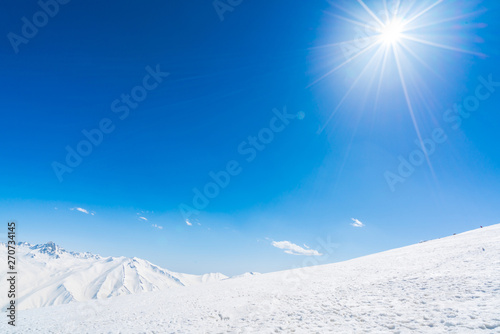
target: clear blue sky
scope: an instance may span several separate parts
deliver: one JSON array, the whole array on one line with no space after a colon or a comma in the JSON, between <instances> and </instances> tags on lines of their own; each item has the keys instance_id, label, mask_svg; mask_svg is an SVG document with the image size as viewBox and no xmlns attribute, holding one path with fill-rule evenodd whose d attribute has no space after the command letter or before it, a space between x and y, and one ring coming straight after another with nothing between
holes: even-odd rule
<instances>
[{"instance_id":1,"label":"clear blue sky","mask_svg":"<svg viewBox=\"0 0 500 334\"><path fill-rule=\"evenodd\" d=\"M475 98L481 79L500 82L498 1L443 1L412 23L420 26L403 45L386 46L399 49L399 62L412 108L410 113L393 51L389 52L381 75L382 55L372 49L326 75L364 47L362 32L352 21L367 22L374 19L356 1L312 1L296 2L242 1L240 5L214 8L212 1L154 1L138 2L75 0L48 9L54 16L37 14L42 8L34 1L3 2L0 6L0 78L0 112L2 116L0 136L0 221L17 220L18 240L39 243L53 241L67 249L116 256L137 256L174 271L193 273L220 272L231 275L249 271L267 272L305 265L334 262L499 222L500 157L498 129L500 125L500 86L479 87L480 100ZM178 208L182 203L193 208L194 187L202 192L214 173L229 168L233 173L225 187L217 189L206 205L188 217ZM84 133L101 127L89 154L69 166L66 160L67 148L89 150ZM424 163L412 167L398 159L419 161L418 137L425 142L429 138L438 140ZM288 241L307 250L316 250L324 256L291 255L271 242ZM407 8L406 19L429 6L435 1L424 1ZM382 1L365 1L374 13L380 13ZM472 111L454 111L452 106L465 103ZM39 22L36 34L25 23ZM352 226L352 217L364 223L363 227Z\"/></svg>"}]
</instances>

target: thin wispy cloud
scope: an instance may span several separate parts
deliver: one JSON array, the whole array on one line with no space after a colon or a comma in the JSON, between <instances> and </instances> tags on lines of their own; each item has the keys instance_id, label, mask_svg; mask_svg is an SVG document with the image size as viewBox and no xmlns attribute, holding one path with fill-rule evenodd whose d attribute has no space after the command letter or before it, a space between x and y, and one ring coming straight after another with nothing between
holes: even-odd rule
<instances>
[{"instance_id":1,"label":"thin wispy cloud","mask_svg":"<svg viewBox=\"0 0 500 334\"><path fill-rule=\"evenodd\" d=\"M357 219L353 218L351 218L353 222L350 225L354 227L363 227L365 226L362 222Z\"/></svg>"},{"instance_id":2,"label":"thin wispy cloud","mask_svg":"<svg viewBox=\"0 0 500 334\"><path fill-rule=\"evenodd\" d=\"M284 250L285 253L293 255L319 256L323 255L316 250L310 249L304 249L304 248L289 241L272 241L271 245L277 248Z\"/></svg>"},{"instance_id":3,"label":"thin wispy cloud","mask_svg":"<svg viewBox=\"0 0 500 334\"><path fill-rule=\"evenodd\" d=\"M192 224L187 218L185 221L188 226L192 226Z\"/></svg>"},{"instance_id":4,"label":"thin wispy cloud","mask_svg":"<svg viewBox=\"0 0 500 334\"><path fill-rule=\"evenodd\" d=\"M156 224L152 224L152 227L162 230L163 228L163 227Z\"/></svg>"},{"instance_id":5,"label":"thin wispy cloud","mask_svg":"<svg viewBox=\"0 0 500 334\"><path fill-rule=\"evenodd\" d=\"M95 212L94 211L90 211L90 212L87 210L79 207L76 207L68 209L74 211L75 210L86 214L95 215Z\"/></svg>"},{"instance_id":6,"label":"thin wispy cloud","mask_svg":"<svg viewBox=\"0 0 500 334\"><path fill-rule=\"evenodd\" d=\"M148 221L148 219L142 216L140 216L137 218L145 221Z\"/></svg>"}]
</instances>

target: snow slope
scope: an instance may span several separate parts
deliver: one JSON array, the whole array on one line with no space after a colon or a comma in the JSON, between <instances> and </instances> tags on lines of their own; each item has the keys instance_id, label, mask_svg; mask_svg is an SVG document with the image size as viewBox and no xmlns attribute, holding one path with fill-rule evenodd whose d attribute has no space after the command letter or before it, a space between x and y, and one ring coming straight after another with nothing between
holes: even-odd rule
<instances>
[{"instance_id":1,"label":"snow slope","mask_svg":"<svg viewBox=\"0 0 500 334\"><path fill-rule=\"evenodd\" d=\"M244 277L188 287L57 306L20 311L18 333L408 333L500 333L500 224L340 263ZM12 331L3 320L0 324L0 332Z\"/></svg>"},{"instance_id":2,"label":"snow slope","mask_svg":"<svg viewBox=\"0 0 500 334\"><path fill-rule=\"evenodd\" d=\"M219 273L214 273L202 275L192 275L172 272L154 265L147 261L137 258L115 257L103 257L89 253L78 253L67 251L51 242L46 244L34 245L26 243L21 243L17 246L16 253L20 281L18 285L19 292L18 305L19 309L26 309L45 306L64 304L74 301L84 301L92 299L101 299L110 297L142 292L162 290L178 286L187 286L225 279L229 277ZM1 244L0 251L0 258L7 258L5 244ZM5 277L6 268L2 268L1 276ZM3 309L7 300L2 300L1 304Z\"/></svg>"}]
</instances>

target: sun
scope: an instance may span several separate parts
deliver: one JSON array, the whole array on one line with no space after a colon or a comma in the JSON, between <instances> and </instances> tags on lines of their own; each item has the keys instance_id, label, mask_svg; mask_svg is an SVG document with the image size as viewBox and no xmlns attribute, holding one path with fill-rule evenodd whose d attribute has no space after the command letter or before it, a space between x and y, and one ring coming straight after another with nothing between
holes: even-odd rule
<instances>
[{"instance_id":1,"label":"sun","mask_svg":"<svg viewBox=\"0 0 500 334\"><path fill-rule=\"evenodd\" d=\"M395 19L388 22L381 27L379 37L380 41L386 44L392 45L400 42L403 36L403 32L404 24L399 20Z\"/></svg>"},{"instance_id":2,"label":"sun","mask_svg":"<svg viewBox=\"0 0 500 334\"><path fill-rule=\"evenodd\" d=\"M424 146L416 115L417 110L413 107L412 100L417 99L423 103L427 103L422 91L427 89L424 82L416 84L421 78L419 68L426 68L439 77L432 65L425 60L433 58L422 57L422 53L430 47L450 51L463 53L485 58L485 54L451 44L440 42L444 38L449 37L449 41L456 41L456 28L461 21L465 26L469 26L468 20L483 12L471 9L477 6L472 6L469 14L465 7L459 10L460 14L456 16L451 16L447 13L454 13L453 3L447 3L443 0L387 0L371 1L375 7L373 11L363 0L349 2L360 5L364 11L358 11L334 5L348 15L346 16L335 13L328 13L334 17L348 23L354 33L353 39L327 45L339 47L344 54L344 58L341 62L312 82L308 87L313 85L350 64L355 64L359 66L359 72L338 103L319 130L321 133L354 91L357 86L364 83L369 85L368 90L378 81L374 98L374 108L376 108L380 97L381 88L386 81L388 73L392 73L392 77L387 80L393 83L399 81L406 104L419 141ZM437 34L431 31L446 29ZM371 73L371 78L363 81L369 73ZM430 161L426 155L427 163L431 166ZM454 21L458 23L450 25ZM468 40L473 37L469 35Z\"/></svg>"}]
</instances>

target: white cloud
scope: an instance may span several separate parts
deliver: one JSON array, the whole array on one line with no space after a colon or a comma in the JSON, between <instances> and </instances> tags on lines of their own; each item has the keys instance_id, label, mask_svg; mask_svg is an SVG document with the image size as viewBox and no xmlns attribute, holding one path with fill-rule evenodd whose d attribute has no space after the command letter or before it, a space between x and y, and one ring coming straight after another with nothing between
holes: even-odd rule
<instances>
[{"instance_id":1,"label":"white cloud","mask_svg":"<svg viewBox=\"0 0 500 334\"><path fill-rule=\"evenodd\" d=\"M192 224L187 218L185 221L188 226L192 226Z\"/></svg>"},{"instance_id":2,"label":"white cloud","mask_svg":"<svg viewBox=\"0 0 500 334\"><path fill-rule=\"evenodd\" d=\"M83 213L88 214L95 215L95 212L89 212L88 210L78 207L74 207L76 208L70 208L70 210L76 210Z\"/></svg>"},{"instance_id":3,"label":"white cloud","mask_svg":"<svg viewBox=\"0 0 500 334\"><path fill-rule=\"evenodd\" d=\"M310 249L305 249L298 245L294 244L289 241L272 241L271 245L277 248L282 249L283 249L285 253L293 255L300 255L315 256L319 256L323 255L316 250Z\"/></svg>"},{"instance_id":4,"label":"white cloud","mask_svg":"<svg viewBox=\"0 0 500 334\"><path fill-rule=\"evenodd\" d=\"M139 216L138 218L145 221L148 221L148 219L142 216Z\"/></svg>"},{"instance_id":5,"label":"white cloud","mask_svg":"<svg viewBox=\"0 0 500 334\"><path fill-rule=\"evenodd\" d=\"M351 218L353 221L353 223L351 223L351 226L358 227L363 227L365 226L362 222L357 219L353 218Z\"/></svg>"},{"instance_id":6,"label":"white cloud","mask_svg":"<svg viewBox=\"0 0 500 334\"><path fill-rule=\"evenodd\" d=\"M162 230L163 228L163 227L156 224L152 224L152 226L158 229Z\"/></svg>"}]
</instances>

